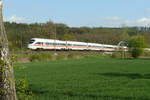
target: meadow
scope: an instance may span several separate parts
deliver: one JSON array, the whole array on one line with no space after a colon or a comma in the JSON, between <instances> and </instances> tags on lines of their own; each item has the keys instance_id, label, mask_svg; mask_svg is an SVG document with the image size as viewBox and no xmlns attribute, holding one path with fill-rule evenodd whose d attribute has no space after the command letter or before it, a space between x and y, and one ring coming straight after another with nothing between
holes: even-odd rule
<instances>
[{"instance_id":1,"label":"meadow","mask_svg":"<svg viewBox=\"0 0 150 100\"><path fill-rule=\"evenodd\" d=\"M15 71L15 74L16 78L20 78L26 76L26 80L27 79L29 84L29 88L34 94L33 100L150 100L150 59L124 59L126 60L118 59L114 59L107 57L100 57L96 56L94 57L88 57L80 59L61 60L57 61L45 62L38 62L26 63L14 64L17 65L23 65L26 67L22 70L19 69Z\"/></svg>"}]
</instances>

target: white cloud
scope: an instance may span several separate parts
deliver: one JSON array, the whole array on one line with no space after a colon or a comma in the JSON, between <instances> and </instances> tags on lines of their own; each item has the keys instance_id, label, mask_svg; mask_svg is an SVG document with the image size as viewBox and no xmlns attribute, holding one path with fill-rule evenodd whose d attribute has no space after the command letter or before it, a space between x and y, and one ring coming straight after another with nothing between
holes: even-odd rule
<instances>
[{"instance_id":1,"label":"white cloud","mask_svg":"<svg viewBox=\"0 0 150 100\"><path fill-rule=\"evenodd\" d=\"M150 23L150 18L142 18L137 21L139 23Z\"/></svg>"},{"instance_id":2,"label":"white cloud","mask_svg":"<svg viewBox=\"0 0 150 100\"><path fill-rule=\"evenodd\" d=\"M16 15L12 15L10 18L6 19L6 21L19 23L24 23L28 21L24 18L22 17L17 17Z\"/></svg>"},{"instance_id":3,"label":"white cloud","mask_svg":"<svg viewBox=\"0 0 150 100\"><path fill-rule=\"evenodd\" d=\"M139 18L141 19L133 20L128 20L124 21L124 25L125 24L128 26L148 26L150 23L150 18Z\"/></svg>"},{"instance_id":4,"label":"white cloud","mask_svg":"<svg viewBox=\"0 0 150 100\"><path fill-rule=\"evenodd\" d=\"M113 21L117 21L121 19L121 18L116 16L114 17L106 17L105 20Z\"/></svg>"}]
</instances>

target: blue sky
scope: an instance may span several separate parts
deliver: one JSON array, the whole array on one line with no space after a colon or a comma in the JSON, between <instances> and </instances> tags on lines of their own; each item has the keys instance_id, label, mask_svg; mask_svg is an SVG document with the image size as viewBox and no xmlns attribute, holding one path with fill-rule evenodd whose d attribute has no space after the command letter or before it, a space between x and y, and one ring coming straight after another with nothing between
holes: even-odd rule
<instances>
[{"instance_id":1,"label":"blue sky","mask_svg":"<svg viewBox=\"0 0 150 100\"><path fill-rule=\"evenodd\" d=\"M4 20L13 22L24 23L45 22L49 20L51 20L57 23L63 23L69 25L67 26L77 27L84 26L97 27L101 26L106 27L119 27L123 25L130 26L150 26L150 0L3 0L4 5L3 12L4 16Z\"/></svg>"}]
</instances>

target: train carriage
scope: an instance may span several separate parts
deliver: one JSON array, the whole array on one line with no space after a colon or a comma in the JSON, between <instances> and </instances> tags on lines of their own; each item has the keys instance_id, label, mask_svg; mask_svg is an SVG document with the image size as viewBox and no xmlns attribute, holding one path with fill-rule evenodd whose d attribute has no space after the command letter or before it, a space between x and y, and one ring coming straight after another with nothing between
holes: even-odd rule
<instances>
[{"instance_id":1,"label":"train carriage","mask_svg":"<svg viewBox=\"0 0 150 100\"><path fill-rule=\"evenodd\" d=\"M53 49L58 50L86 50L101 51L106 51L110 52L111 51L115 51L118 46L112 45L99 44L95 43L78 42L76 41L64 41L60 40L46 39L37 38L33 38L29 41L28 46L28 48L34 50L42 49L45 50L55 50Z\"/></svg>"}]
</instances>

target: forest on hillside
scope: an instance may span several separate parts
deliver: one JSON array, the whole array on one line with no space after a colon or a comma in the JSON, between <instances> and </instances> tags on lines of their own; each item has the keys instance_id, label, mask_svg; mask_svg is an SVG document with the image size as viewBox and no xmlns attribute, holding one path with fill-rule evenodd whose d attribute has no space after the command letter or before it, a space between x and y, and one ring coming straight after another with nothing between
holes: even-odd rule
<instances>
[{"instance_id":1,"label":"forest on hillside","mask_svg":"<svg viewBox=\"0 0 150 100\"><path fill-rule=\"evenodd\" d=\"M54 39L55 37L55 32L56 34L56 38L60 40L83 41L86 42L98 43L105 44L111 44L116 45L121 41L126 41L130 39L131 37L136 35L139 34L143 35L149 46L150 46L150 28L148 27L126 27L116 28L98 27L70 27L65 24L61 23L54 23L51 21L48 22L44 23L34 23L30 24L20 23L15 23L5 22L5 26L9 42L9 45L11 49L26 49L26 46L28 42L31 38L39 38Z\"/></svg>"}]
</instances>

